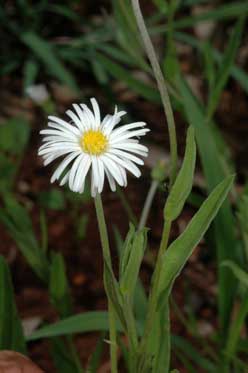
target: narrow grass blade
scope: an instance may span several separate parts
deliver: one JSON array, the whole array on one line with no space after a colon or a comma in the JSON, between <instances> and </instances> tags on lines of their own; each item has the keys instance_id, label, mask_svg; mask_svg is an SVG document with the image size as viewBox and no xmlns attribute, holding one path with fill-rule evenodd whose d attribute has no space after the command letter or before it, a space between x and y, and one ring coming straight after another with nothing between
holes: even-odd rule
<instances>
[{"instance_id":1,"label":"narrow grass blade","mask_svg":"<svg viewBox=\"0 0 248 373\"><path fill-rule=\"evenodd\" d=\"M180 28L190 27L200 22L211 20L223 20L231 18L235 18L247 14L248 10L248 1L246 0L244 1L236 1L228 4L224 4L205 12L203 12L199 15L186 17L175 22L175 28L179 29Z\"/></svg>"},{"instance_id":2,"label":"narrow grass blade","mask_svg":"<svg viewBox=\"0 0 248 373\"><path fill-rule=\"evenodd\" d=\"M36 340L41 338L57 336L74 334L75 333L84 333L98 331L109 331L109 324L108 313L103 311L95 311L93 312L86 312L82 314L75 315L59 321L53 324L43 327L31 334L28 338L28 340ZM117 321L117 330L122 331L121 325Z\"/></svg>"},{"instance_id":3,"label":"narrow grass blade","mask_svg":"<svg viewBox=\"0 0 248 373\"><path fill-rule=\"evenodd\" d=\"M72 352L70 350L70 346L68 345L66 340L64 341L60 338L54 337L52 338L51 338L50 342L52 346L51 350L54 363L59 373L83 373L83 371L81 367L76 364L72 356Z\"/></svg>"},{"instance_id":4,"label":"narrow grass blade","mask_svg":"<svg viewBox=\"0 0 248 373\"><path fill-rule=\"evenodd\" d=\"M236 79L240 86L244 89L247 94L248 92L248 74L243 70L240 67L233 65L230 72L231 76ZM174 34L176 39L182 42L184 42L201 51L203 47L201 42L200 42L195 38L188 34L180 32L175 32ZM212 52L214 60L220 65L222 64L223 58L223 54L216 50L216 49L212 48Z\"/></svg>"},{"instance_id":5,"label":"narrow grass blade","mask_svg":"<svg viewBox=\"0 0 248 373\"><path fill-rule=\"evenodd\" d=\"M87 367L86 371L92 373L97 373L99 368L101 359L103 354L103 349L105 341L104 340L106 336L106 334L107 333L103 332L100 337L98 341L95 349L93 353L90 358L88 365L87 363Z\"/></svg>"},{"instance_id":6,"label":"narrow grass blade","mask_svg":"<svg viewBox=\"0 0 248 373\"><path fill-rule=\"evenodd\" d=\"M225 353L225 357L226 357L228 364L235 356L235 354L242 330L244 327L246 318L248 314L248 292L247 290L241 302L241 304L238 312L236 317L233 321L230 327L229 334L226 345Z\"/></svg>"},{"instance_id":7,"label":"narrow grass blade","mask_svg":"<svg viewBox=\"0 0 248 373\"><path fill-rule=\"evenodd\" d=\"M0 296L1 300L0 305L0 350L12 350L17 351L22 353L26 353L26 346L21 324L17 311L15 303L14 292L10 272L7 264L2 256L0 256Z\"/></svg>"},{"instance_id":8,"label":"narrow grass blade","mask_svg":"<svg viewBox=\"0 0 248 373\"><path fill-rule=\"evenodd\" d=\"M239 252L236 243L234 228L235 224L234 218L229 201L227 199L222 206L215 220L215 241L217 249L218 264L218 274L219 288L218 297L220 324L223 344L225 342L227 331L229 327L231 312L237 284L235 277L231 275L227 268L220 266L221 261L229 259L239 263ZM207 183L208 190L211 191L226 174L226 170L223 167L223 162L211 126L206 126L204 111L200 104L194 96L182 76L178 82L178 86L182 96L186 117L190 124L194 126L198 148L200 155L203 168Z\"/></svg>"},{"instance_id":9,"label":"narrow grass blade","mask_svg":"<svg viewBox=\"0 0 248 373\"><path fill-rule=\"evenodd\" d=\"M248 273L246 272L239 266L235 263L229 260L227 260L222 263L222 266L229 268L240 282L245 286L246 286L248 290Z\"/></svg>"},{"instance_id":10,"label":"narrow grass blade","mask_svg":"<svg viewBox=\"0 0 248 373\"><path fill-rule=\"evenodd\" d=\"M20 37L24 44L28 46L33 52L43 63L55 77L57 77L60 81L68 86L75 91L78 91L77 83L72 75L63 65L56 55L50 43L37 35L33 32L25 32L20 35Z\"/></svg>"},{"instance_id":11,"label":"narrow grass blade","mask_svg":"<svg viewBox=\"0 0 248 373\"><path fill-rule=\"evenodd\" d=\"M65 265L64 260L61 254L57 253L52 253L50 270L49 287L49 291L52 301L58 310L62 318L68 316L72 313L72 300L70 294L68 282L66 274Z\"/></svg>"},{"instance_id":12,"label":"narrow grass blade","mask_svg":"<svg viewBox=\"0 0 248 373\"><path fill-rule=\"evenodd\" d=\"M161 102L159 93L155 87L151 86L140 80L135 78L129 71L122 67L118 64L114 62L109 58L100 53L96 53L96 57L101 63L109 74L115 78L122 81L130 88L135 92L139 94L150 101L155 103L159 103Z\"/></svg>"},{"instance_id":13,"label":"narrow grass blade","mask_svg":"<svg viewBox=\"0 0 248 373\"><path fill-rule=\"evenodd\" d=\"M203 368L206 372L212 373L216 372L217 367L212 362L212 361L200 355L199 351L194 348L186 339L180 336L172 335L172 347L175 348L179 349L183 355L187 356L187 358L188 358L199 367Z\"/></svg>"},{"instance_id":14,"label":"narrow grass blade","mask_svg":"<svg viewBox=\"0 0 248 373\"><path fill-rule=\"evenodd\" d=\"M33 229L31 220L27 212L24 207L23 207L15 201L14 196L8 195L5 199L5 209L0 209L0 220L5 226L8 230L11 236L15 241L20 250L35 273L46 283L47 283L49 276L49 263L47 259L45 254L40 247L36 239Z\"/></svg>"},{"instance_id":15,"label":"narrow grass blade","mask_svg":"<svg viewBox=\"0 0 248 373\"><path fill-rule=\"evenodd\" d=\"M237 22L235 27L230 38L229 42L220 65L219 68L218 78L209 99L207 111L207 120L209 121L212 117L218 105L220 98L222 92L225 86L230 74L231 68L233 66L239 45L241 40L245 17L241 17Z\"/></svg>"}]
</instances>

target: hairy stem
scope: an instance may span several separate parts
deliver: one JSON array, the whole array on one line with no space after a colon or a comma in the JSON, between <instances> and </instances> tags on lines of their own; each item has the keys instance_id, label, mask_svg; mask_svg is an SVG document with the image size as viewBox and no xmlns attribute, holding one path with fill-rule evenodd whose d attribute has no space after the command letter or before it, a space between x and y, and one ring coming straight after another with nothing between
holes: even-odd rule
<instances>
[{"instance_id":1,"label":"hairy stem","mask_svg":"<svg viewBox=\"0 0 248 373\"><path fill-rule=\"evenodd\" d=\"M152 43L149 35L140 9L139 0L132 0L133 9L136 19L141 35L145 48L146 52L151 64L157 83L165 113L167 119L169 134L171 157L170 182L170 186L172 186L174 182L176 176L177 170L177 161L178 157L177 152L177 142L175 124L172 108L165 80L163 75Z\"/></svg>"},{"instance_id":2,"label":"hairy stem","mask_svg":"<svg viewBox=\"0 0 248 373\"><path fill-rule=\"evenodd\" d=\"M146 224L147 220L151 207L152 203L158 187L159 183L157 180L153 180L152 182L146 198L144 206L142 211L140 220L138 228L138 230L140 230L144 228Z\"/></svg>"}]
</instances>

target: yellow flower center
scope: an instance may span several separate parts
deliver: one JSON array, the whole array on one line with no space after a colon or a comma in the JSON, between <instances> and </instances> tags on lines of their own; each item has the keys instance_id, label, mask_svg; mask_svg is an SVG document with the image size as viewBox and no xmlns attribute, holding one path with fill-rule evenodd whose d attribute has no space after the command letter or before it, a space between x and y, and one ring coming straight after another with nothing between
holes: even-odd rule
<instances>
[{"instance_id":1,"label":"yellow flower center","mask_svg":"<svg viewBox=\"0 0 248 373\"><path fill-rule=\"evenodd\" d=\"M106 137L101 131L97 130L98 131L92 130L88 130L90 131L85 132L81 138L80 141L80 145L83 151L90 154L95 155L99 155L103 153L106 149L108 144L108 141Z\"/></svg>"}]
</instances>

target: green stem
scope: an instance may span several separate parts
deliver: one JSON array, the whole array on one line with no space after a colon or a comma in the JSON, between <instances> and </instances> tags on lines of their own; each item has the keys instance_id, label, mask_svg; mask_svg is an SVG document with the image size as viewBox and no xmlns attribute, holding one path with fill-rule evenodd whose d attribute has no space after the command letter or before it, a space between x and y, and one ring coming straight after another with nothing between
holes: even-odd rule
<instances>
[{"instance_id":1,"label":"green stem","mask_svg":"<svg viewBox=\"0 0 248 373\"><path fill-rule=\"evenodd\" d=\"M107 262L112 269L111 258L109 242L106 224L104 214L102 202L100 194L97 194L94 200L95 202L96 213L97 217L100 235L101 242L102 246L104 259L104 263ZM110 346L111 368L111 373L118 373L117 354L117 340L116 323L114 311L113 306L111 301L108 296L109 325L110 333ZM104 272L106 271L105 264L104 265Z\"/></svg>"},{"instance_id":2,"label":"green stem","mask_svg":"<svg viewBox=\"0 0 248 373\"><path fill-rule=\"evenodd\" d=\"M138 228L138 230L140 230L144 228L146 224L147 220L151 207L152 203L158 187L159 183L157 180L153 180L152 182L146 198L144 206L142 211L140 220Z\"/></svg>"},{"instance_id":3,"label":"green stem","mask_svg":"<svg viewBox=\"0 0 248 373\"><path fill-rule=\"evenodd\" d=\"M176 176L177 170L177 158L178 160L177 151L177 140L176 136L175 123L172 109L168 92L165 80L163 75L152 43L149 35L140 9L139 0L132 0L133 9L136 19L143 41L147 55L150 61L157 83L160 93L168 125L170 145L171 157L170 183L170 186L172 186L174 182Z\"/></svg>"}]
</instances>

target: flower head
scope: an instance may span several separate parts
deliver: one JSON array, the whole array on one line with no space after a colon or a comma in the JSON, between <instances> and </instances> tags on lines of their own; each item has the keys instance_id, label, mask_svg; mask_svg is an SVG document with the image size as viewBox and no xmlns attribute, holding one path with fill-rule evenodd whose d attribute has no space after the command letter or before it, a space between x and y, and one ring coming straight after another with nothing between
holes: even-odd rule
<instances>
[{"instance_id":1,"label":"flower head","mask_svg":"<svg viewBox=\"0 0 248 373\"><path fill-rule=\"evenodd\" d=\"M127 186L127 170L137 177L141 176L141 173L137 166L145 164L139 156L145 157L148 153L148 148L140 144L137 137L145 135L149 130L144 122L138 122L116 127L125 113L116 109L113 115L107 115L101 120L99 107L96 100L92 97L91 102L93 111L89 109L87 105L83 104L74 104L73 107L75 111L69 110L65 113L70 117L70 123L55 116L49 116L48 129L45 129L40 132L44 136L43 140L44 144L39 148L38 154L43 157L45 166L60 157L65 156L64 158L51 177L51 181L60 180L60 185L69 184L69 188L75 192L83 193L84 189L86 176L91 168L91 193L94 198L97 193L101 193L103 189L105 176L107 177L112 192L116 190L116 183L122 186Z\"/></svg>"}]
</instances>

